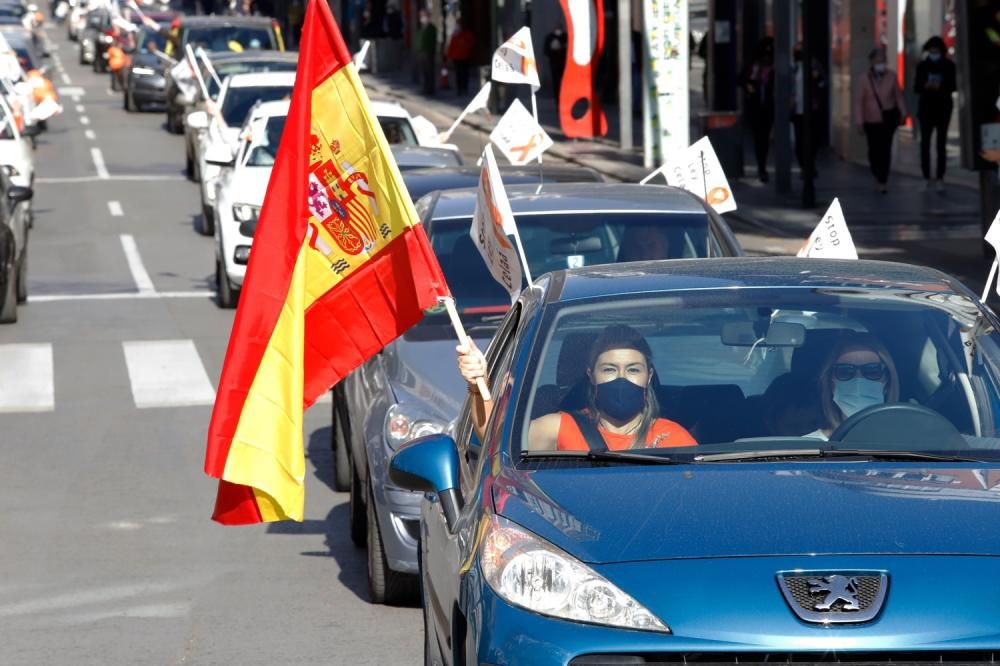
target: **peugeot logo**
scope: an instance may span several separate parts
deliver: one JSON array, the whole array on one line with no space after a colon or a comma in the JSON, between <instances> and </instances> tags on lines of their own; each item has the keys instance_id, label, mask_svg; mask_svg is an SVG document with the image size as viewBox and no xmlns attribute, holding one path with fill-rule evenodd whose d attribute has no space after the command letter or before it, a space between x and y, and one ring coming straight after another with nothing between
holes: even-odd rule
<instances>
[{"instance_id":1,"label":"peugeot logo","mask_svg":"<svg viewBox=\"0 0 1000 666\"><path fill-rule=\"evenodd\" d=\"M801 621L823 624L867 622L875 618L881 610L888 587L888 577L886 573L877 571L837 572L813 571L778 572L777 579L781 591L790 608Z\"/></svg>"}]
</instances>

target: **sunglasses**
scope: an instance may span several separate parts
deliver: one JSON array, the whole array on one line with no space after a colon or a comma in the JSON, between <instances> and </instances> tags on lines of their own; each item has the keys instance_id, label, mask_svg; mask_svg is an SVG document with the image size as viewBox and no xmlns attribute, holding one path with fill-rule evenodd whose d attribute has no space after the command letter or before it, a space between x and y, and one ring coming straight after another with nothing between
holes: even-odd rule
<instances>
[{"instance_id":1,"label":"sunglasses","mask_svg":"<svg viewBox=\"0 0 1000 666\"><path fill-rule=\"evenodd\" d=\"M873 381L881 381L885 379L887 375L887 366L881 362L874 362L860 365L845 363L838 363L833 366L832 371L833 377L839 381L848 381L855 378L859 373L866 379Z\"/></svg>"}]
</instances>

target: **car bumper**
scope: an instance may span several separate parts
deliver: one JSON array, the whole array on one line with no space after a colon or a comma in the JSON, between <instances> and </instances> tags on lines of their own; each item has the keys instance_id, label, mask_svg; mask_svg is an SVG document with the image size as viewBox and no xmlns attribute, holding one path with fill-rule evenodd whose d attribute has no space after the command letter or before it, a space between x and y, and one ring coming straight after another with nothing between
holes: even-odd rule
<instances>
[{"instance_id":1,"label":"car bumper","mask_svg":"<svg viewBox=\"0 0 1000 666\"><path fill-rule=\"evenodd\" d=\"M166 101L165 81L162 76L130 76L130 88L134 99L140 102L155 102L162 103Z\"/></svg>"},{"instance_id":2,"label":"car bumper","mask_svg":"<svg viewBox=\"0 0 1000 666\"><path fill-rule=\"evenodd\" d=\"M420 524L420 513L423 494L401 489L388 485L384 482L373 484L373 494L375 498L383 547L389 568L396 572L414 574L419 573L417 552ZM383 479L389 478L384 474Z\"/></svg>"}]
</instances>

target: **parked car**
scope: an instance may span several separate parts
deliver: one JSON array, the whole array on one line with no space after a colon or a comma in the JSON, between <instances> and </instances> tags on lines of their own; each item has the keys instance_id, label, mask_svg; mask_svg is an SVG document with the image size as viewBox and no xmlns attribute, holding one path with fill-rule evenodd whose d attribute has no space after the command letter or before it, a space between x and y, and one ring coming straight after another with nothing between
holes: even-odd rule
<instances>
[{"instance_id":1,"label":"parked car","mask_svg":"<svg viewBox=\"0 0 1000 666\"><path fill-rule=\"evenodd\" d=\"M208 67L202 62L200 73L205 82L209 95L213 101L217 101L221 86L227 77L239 74L274 72L296 72L298 57L298 53L273 51L259 51L248 53L234 53L212 54L210 58L212 66L219 80L213 77ZM186 175L193 180L198 182L201 178L195 157L196 147L204 130L196 130L184 125L186 153ZM173 99L177 102L186 101L181 118L186 118L189 113L205 109L205 100L198 90L192 100L180 100L176 95Z\"/></svg>"},{"instance_id":2,"label":"parked car","mask_svg":"<svg viewBox=\"0 0 1000 666\"><path fill-rule=\"evenodd\" d=\"M289 106L289 101L260 102L249 114L239 133L240 138L234 157L227 150L222 153L228 160L213 165L222 169L215 186L216 190L214 212L215 260L217 303L221 308L234 308L237 304L251 248L252 238L285 124Z\"/></svg>"},{"instance_id":3,"label":"parked car","mask_svg":"<svg viewBox=\"0 0 1000 666\"><path fill-rule=\"evenodd\" d=\"M285 51L278 22L262 17L242 16L184 16L174 22L173 27L174 37L168 41L166 54L176 59L182 58L187 44L200 47L215 57L216 53L246 53L266 51ZM166 84L167 106L167 127L170 132L180 134L183 130L183 122L187 111L186 107L193 102L182 93L167 71Z\"/></svg>"},{"instance_id":4,"label":"parked car","mask_svg":"<svg viewBox=\"0 0 1000 666\"><path fill-rule=\"evenodd\" d=\"M206 164L205 157L210 151L233 155L241 126L251 109L259 102L290 99L295 77L294 72L264 72L233 75L225 79L216 102L218 113L210 115L205 111L195 111L188 115L186 123L192 128L204 130L197 143L194 157L201 180L202 223L198 229L203 235L212 235L214 231L215 180L220 172L218 165Z\"/></svg>"},{"instance_id":5,"label":"parked car","mask_svg":"<svg viewBox=\"0 0 1000 666\"><path fill-rule=\"evenodd\" d=\"M28 257L27 247L28 241L28 203L33 195L31 188L14 185L9 175L10 167L1 167L0 172L0 324L17 322L17 305L26 302L28 295L27 279Z\"/></svg>"},{"instance_id":6,"label":"parked car","mask_svg":"<svg viewBox=\"0 0 1000 666\"><path fill-rule=\"evenodd\" d=\"M453 367L456 341L444 312L430 316L335 386L332 442L338 487L346 481L351 493L350 534L356 544L368 547L369 590L373 601L395 603L410 597L416 588L418 527L421 494L404 491L387 478L390 455L407 440L422 434L447 431L468 391ZM701 200L677 188L601 183L552 183L539 191L535 185L516 185L506 188L533 276L577 266L602 265L648 258L731 256L743 253L727 225ZM489 339L511 303L507 291L494 281L469 235L478 189L462 189L430 193L415 204L469 332L481 344Z\"/></svg>"},{"instance_id":7,"label":"parked car","mask_svg":"<svg viewBox=\"0 0 1000 666\"><path fill-rule=\"evenodd\" d=\"M403 177L408 192L414 202L432 191L458 189L478 186L482 168L472 166L432 168L406 170ZM603 182L599 173L587 167L557 167L546 165L540 170L537 164L524 167L502 166L498 167L505 186L523 184L549 184L563 182Z\"/></svg>"},{"instance_id":8,"label":"parked car","mask_svg":"<svg viewBox=\"0 0 1000 666\"><path fill-rule=\"evenodd\" d=\"M1000 592L1000 538L988 527L997 514L1000 321L965 286L935 270L893 263L784 258L661 261L555 272L521 294L486 353L494 408L480 440L465 410L453 431L409 442L395 453L389 470L394 487L431 494L422 503L419 533L426 664L758 663L987 663L1000 645L1000 618L991 612L993 592ZM644 373L651 354L656 370L644 392L657 398L660 416L689 431L699 444L622 450L583 446L553 451L535 419L580 409L563 381L589 388L588 365L625 326L650 352L632 351ZM814 410L815 420L800 418L799 408ZM823 438L808 429L834 425ZM861 380L875 384L875 393L859 389Z\"/></svg>"}]
</instances>

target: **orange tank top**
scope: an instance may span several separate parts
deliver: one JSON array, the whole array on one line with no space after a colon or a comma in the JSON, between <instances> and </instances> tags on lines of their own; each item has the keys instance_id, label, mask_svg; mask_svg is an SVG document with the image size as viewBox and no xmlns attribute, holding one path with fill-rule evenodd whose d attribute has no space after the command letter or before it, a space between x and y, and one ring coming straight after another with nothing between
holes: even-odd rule
<instances>
[{"instance_id":1,"label":"orange tank top","mask_svg":"<svg viewBox=\"0 0 1000 666\"><path fill-rule=\"evenodd\" d=\"M647 434L644 448L661 448L697 445L697 442L683 426L667 419L659 418L654 421ZM572 416L566 412L560 412L561 419L557 441L557 450L568 450L585 451L589 449L585 438ZM630 448L633 441L633 435L612 433L598 426L598 431L604 440L609 450L624 450Z\"/></svg>"}]
</instances>

